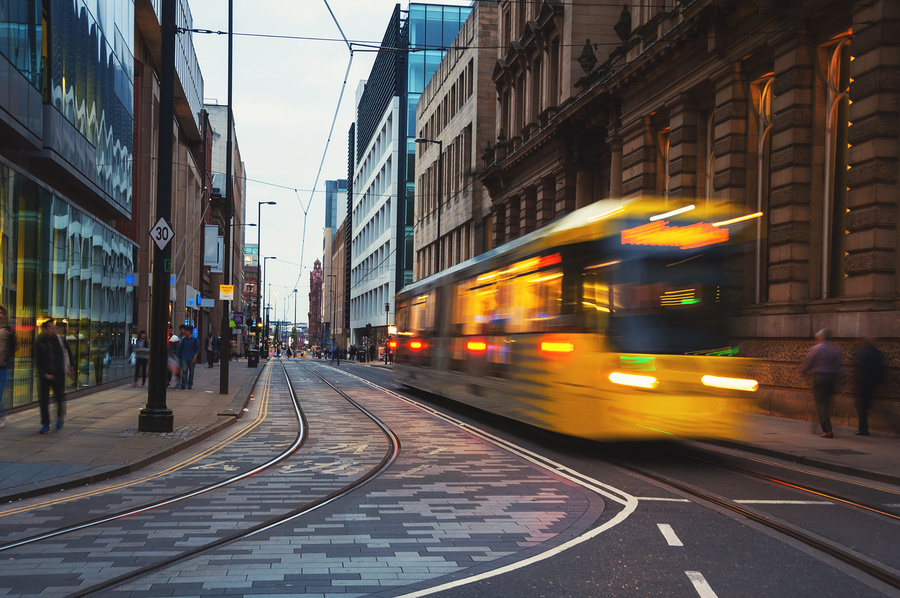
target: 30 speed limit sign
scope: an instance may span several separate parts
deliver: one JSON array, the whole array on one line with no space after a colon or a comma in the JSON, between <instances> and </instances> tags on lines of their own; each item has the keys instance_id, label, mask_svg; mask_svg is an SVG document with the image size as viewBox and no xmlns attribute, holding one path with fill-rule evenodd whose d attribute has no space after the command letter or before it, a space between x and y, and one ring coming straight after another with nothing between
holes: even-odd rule
<instances>
[{"instance_id":1,"label":"30 speed limit sign","mask_svg":"<svg viewBox=\"0 0 900 598\"><path fill-rule=\"evenodd\" d=\"M167 245L174 237L174 232L164 218L161 218L150 231L150 236L157 245L160 250L164 249Z\"/></svg>"}]
</instances>

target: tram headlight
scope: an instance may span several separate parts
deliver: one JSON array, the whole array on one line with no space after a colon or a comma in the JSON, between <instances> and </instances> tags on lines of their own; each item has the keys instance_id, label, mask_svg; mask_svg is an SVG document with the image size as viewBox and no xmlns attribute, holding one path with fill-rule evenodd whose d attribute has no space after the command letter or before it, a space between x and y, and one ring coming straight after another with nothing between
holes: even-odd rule
<instances>
[{"instance_id":1,"label":"tram headlight","mask_svg":"<svg viewBox=\"0 0 900 598\"><path fill-rule=\"evenodd\" d=\"M628 374L620 372L612 372L608 377L610 381L616 384L641 388L650 389L656 388L658 386L659 382L656 377L644 375Z\"/></svg>"},{"instance_id":2,"label":"tram headlight","mask_svg":"<svg viewBox=\"0 0 900 598\"><path fill-rule=\"evenodd\" d=\"M751 392L755 392L758 388L758 384L757 380L747 379L722 377L709 375L704 375L701 379L702 383L707 386L718 388Z\"/></svg>"}]
</instances>

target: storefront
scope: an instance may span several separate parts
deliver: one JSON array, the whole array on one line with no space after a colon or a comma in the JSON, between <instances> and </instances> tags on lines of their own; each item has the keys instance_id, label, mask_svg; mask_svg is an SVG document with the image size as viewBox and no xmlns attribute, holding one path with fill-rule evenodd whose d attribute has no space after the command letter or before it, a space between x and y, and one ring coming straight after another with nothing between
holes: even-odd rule
<instances>
[{"instance_id":1,"label":"storefront","mask_svg":"<svg viewBox=\"0 0 900 598\"><path fill-rule=\"evenodd\" d=\"M132 337L137 334L133 328L134 300L133 288L136 245L108 226L70 203L39 182L0 161L0 302L7 310L16 337L15 370L7 387L7 405L14 407L37 402L37 379L34 369L33 344L41 323L49 317L57 320L59 334L65 336L73 356L73 374L68 383L69 391L126 378L130 372L128 361Z\"/></svg>"}]
</instances>

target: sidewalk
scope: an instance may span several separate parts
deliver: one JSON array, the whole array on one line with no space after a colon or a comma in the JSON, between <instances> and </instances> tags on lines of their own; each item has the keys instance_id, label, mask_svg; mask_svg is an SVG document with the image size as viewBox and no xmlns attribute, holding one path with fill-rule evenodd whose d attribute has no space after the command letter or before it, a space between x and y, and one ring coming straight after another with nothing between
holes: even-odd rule
<instances>
[{"instance_id":1,"label":"sidewalk","mask_svg":"<svg viewBox=\"0 0 900 598\"><path fill-rule=\"evenodd\" d=\"M39 435L40 417L37 405L9 415L9 424L0 429L0 501L4 502L82 485L132 472L185 448L233 424L241 415L256 381L266 364L263 360L258 368L248 368L246 360L230 361L228 394L219 394L220 364L210 368L204 363L197 363L192 390L167 389L166 406L173 411L174 432L164 434L138 431L139 412L147 404L147 387L133 387L130 380L68 401L64 429L55 431L56 405L51 398L51 434Z\"/></svg>"},{"instance_id":2,"label":"sidewalk","mask_svg":"<svg viewBox=\"0 0 900 598\"><path fill-rule=\"evenodd\" d=\"M139 411L147 402L147 387L134 387L128 382L69 401L64 429L45 435L38 434L40 419L37 406L11 415L9 424L0 429L0 501L5 502L83 485L134 471L196 443L234 423L248 402L251 391L267 362L261 361L259 368L249 368L244 360L230 363L229 394L219 394L219 366L210 369L204 364L197 365L193 390L167 389L167 407L173 411L175 422L173 433L163 434L137 431ZM743 441L717 443L724 446L900 486L900 437L877 431L870 437L855 437L853 428L834 426L835 439L824 439L811 429L811 422L760 415L747 415ZM356 365L391 368L382 362L352 363ZM51 403L52 421L55 425L55 403Z\"/></svg>"},{"instance_id":3,"label":"sidewalk","mask_svg":"<svg viewBox=\"0 0 900 598\"><path fill-rule=\"evenodd\" d=\"M748 414L745 419L746 427L743 431L741 442L718 442L720 445L838 472L890 484L900 485L900 437L889 432L873 431L869 437L855 436L856 428L833 424L834 438L828 439L822 438L818 423L766 415Z\"/></svg>"}]
</instances>

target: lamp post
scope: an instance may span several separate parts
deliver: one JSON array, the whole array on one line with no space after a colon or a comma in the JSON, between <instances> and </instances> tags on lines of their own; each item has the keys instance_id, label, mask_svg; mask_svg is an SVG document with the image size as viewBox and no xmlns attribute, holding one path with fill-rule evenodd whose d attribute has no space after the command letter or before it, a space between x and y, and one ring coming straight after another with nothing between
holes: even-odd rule
<instances>
[{"instance_id":1,"label":"lamp post","mask_svg":"<svg viewBox=\"0 0 900 598\"><path fill-rule=\"evenodd\" d=\"M262 259L262 268L263 278L257 282L257 307L260 323L262 323L262 311L260 301L260 288L262 285L265 278L265 272L266 260L271 259L278 259L274 256L266 256L264 257L260 256ZM260 337L263 331L258 331L257 335L256 344L257 351L260 351ZM267 333L268 319L266 316L266 335Z\"/></svg>"},{"instance_id":2,"label":"lamp post","mask_svg":"<svg viewBox=\"0 0 900 598\"><path fill-rule=\"evenodd\" d=\"M294 309L293 324L291 334L292 343L293 343L292 351L296 352L298 342L297 335L297 319L296 315L297 305L297 295L298 291L296 288L293 290L294 298Z\"/></svg>"},{"instance_id":3,"label":"lamp post","mask_svg":"<svg viewBox=\"0 0 900 598\"><path fill-rule=\"evenodd\" d=\"M443 184L443 142L440 140L436 140L424 138L416 138L415 143L433 143L438 145L439 156L438 161L438 185L437 202L438 206L437 211L437 243L435 260L437 263L435 273L443 270L443 253L441 250L441 223Z\"/></svg>"},{"instance_id":4,"label":"lamp post","mask_svg":"<svg viewBox=\"0 0 900 598\"><path fill-rule=\"evenodd\" d=\"M262 281L259 276L260 270L259 259L261 255L261 209L262 205L276 205L276 202L272 201L265 202L260 202L258 206L258 234L257 251L258 259L256 303L257 311L257 318L261 324L262 320L262 313L260 299L261 298L260 291L262 285ZM260 348L259 338L259 334L257 334L256 348L258 352Z\"/></svg>"},{"instance_id":5,"label":"lamp post","mask_svg":"<svg viewBox=\"0 0 900 598\"><path fill-rule=\"evenodd\" d=\"M336 338L335 334L334 319L335 310L334 303L336 295L333 286L333 281L329 280L329 288L331 308L330 327L330 335L332 350L334 350L335 342ZM338 275L331 274L327 274L327 278L336 278Z\"/></svg>"}]
</instances>

